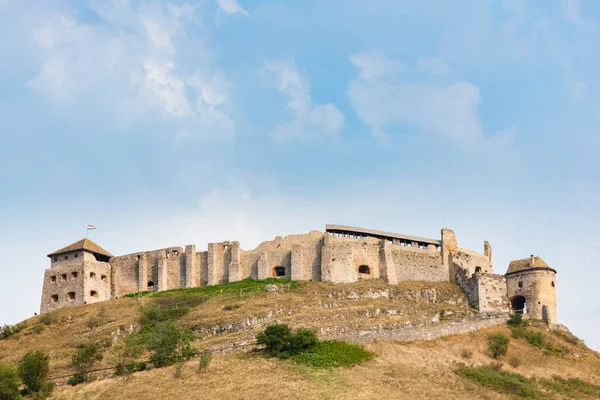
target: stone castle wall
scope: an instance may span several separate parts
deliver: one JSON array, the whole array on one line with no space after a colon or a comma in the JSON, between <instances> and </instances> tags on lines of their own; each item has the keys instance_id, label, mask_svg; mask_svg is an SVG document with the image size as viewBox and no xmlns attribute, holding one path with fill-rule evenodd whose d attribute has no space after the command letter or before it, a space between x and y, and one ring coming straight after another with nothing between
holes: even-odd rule
<instances>
[{"instance_id":1,"label":"stone castle wall","mask_svg":"<svg viewBox=\"0 0 600 400\"><path fill-rule=\"evenodd\" d=\"M117 298L129 293L223 284L248 278L259 279L279 277L295 280L317 280L338 283L345 283L371 279L381 279L391 284L406 281L455 282L462 287L473 306L484 312L504 313L510 309L510 299L520 295L527 298L527 307L532 317L556 321L556 293L554 287L555 274L548 271L525 271L507 276L493 274L491 245L484 241L483 254L459 247L454 232L443 228L440 241L393 234L370 236L364 232L312 231L306 234L294 234L263 242L251 250L242 250L238 241L210 242L205 251L196 251L196 246L172 247L111 257L109 263L98 261L92 253L82 251L51 257L51 267L45 271L41 307L42 312L73 305L77 305Z\"/></svg>"},{"instance_id":2,"label":"stone castle wall","mask_svg":"<svg viewBox=\"0 0 600 400\"><path fill-rule=\"evenodd\" d=\"M513 300L518 296L523 296L526 300L526 304L527 314L532 318L545 320L550 323L557 323L556 308L556 275L552 270L543 269L541 270L528 270L511 274L506 276L508 299Z\"/></svg>"}]
</instances>

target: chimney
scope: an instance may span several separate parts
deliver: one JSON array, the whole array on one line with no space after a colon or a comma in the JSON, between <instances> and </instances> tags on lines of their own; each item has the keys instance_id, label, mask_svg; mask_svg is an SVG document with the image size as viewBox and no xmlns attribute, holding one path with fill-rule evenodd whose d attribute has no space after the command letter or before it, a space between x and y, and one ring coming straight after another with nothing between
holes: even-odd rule
<instances>
[{"instance_id":1,"label":"chimney","mask_svg":"<svg viewBox=\"0 0 600 400\"><path fill-rule=\"evenodd\" d=\"M530 267L533 267L535 262L535 258L534 255L530 255Z\"/></svg>"}]
</instances>

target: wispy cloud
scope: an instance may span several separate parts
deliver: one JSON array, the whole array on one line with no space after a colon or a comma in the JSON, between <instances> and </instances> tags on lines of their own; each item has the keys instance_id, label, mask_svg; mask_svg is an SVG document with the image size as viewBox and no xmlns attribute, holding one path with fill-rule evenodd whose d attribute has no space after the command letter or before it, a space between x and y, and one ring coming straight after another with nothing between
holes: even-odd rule
<instances>
[{"instance_id":1,"label":"wispy cloud","mask_svg":"<svg viewBox=\"0 0 600 400\"><path fill-rule=\"evenodd\" d=\"M82 100L87 103L102 103L102 108L113 114L116 120L132 124L154 118L171 118L183 129L201 134L207 124L227 135L233 134L234 124L230 114L230 85L221 73L215 73L207 41L208 35L191 39L185 34L188 27L195 27L200 10L190 6L165 3L140 2L135 7L126 2L115 2L99 3L95 10L103 24L86 22L66 13L39 13L31 17L35 23L31 33L35 43L39 61L39 72L26 83L32 90L45 96L52 102L63 102L74 108ZM180 54L182 49L187 49L192 44L196 52L193 56Z\"/></svg>"},{"instance_id":2,"label":"wispy cloud","mask_svg":"<svg viewBox=\"0 0 600 400\"><path fill-rule=\"evenodd\" d=\"M371 132L381 144L389 144L391 126L399 124L409 124L425 132L431 132L439 134L462 148L476 147L482 144L485 138L478 113L478 108L481 103L480 89L471 82L452 79L442 83L432 80L401 77L401 73L421 72L427 74L442 75L450 73L451 69L442 61L419 60L414 67L405 67L403 63L389 58L380 51L354 54L350 56L350 61L358 70L358 76L350 81L348 88L348 97L359 118L371 128Z\"/></svg>"},{"instance_id":3,"label":"wispy cloud","mask_svg":"<svg viewBox=\"0 0 600 400\"><path fill-rule=\"evenodd\" d=\"M237 0L217 0L218 6L219 6L221 10L228 14L241 14L247 16L250 14L239 4Z\"/></svg>"},{"instance_id":4,"label":"wispy cloud","mask_svg":"<svg viewBox=\"0 0 600 400\"><path fill-rule=\"evenodd\" d=\"M300 74L293 61L271 60L263 64L262 71L274 77L277 89L290 99L287 105L294 115L294 119L277 127L273 135L276 140L284 140L294 138L301 138L321 134L332 136L338 134L344 126L345 115L332 103L320 104L314 104L310 94L310 85L307 79Z\"/></svg>"}]
</instances>

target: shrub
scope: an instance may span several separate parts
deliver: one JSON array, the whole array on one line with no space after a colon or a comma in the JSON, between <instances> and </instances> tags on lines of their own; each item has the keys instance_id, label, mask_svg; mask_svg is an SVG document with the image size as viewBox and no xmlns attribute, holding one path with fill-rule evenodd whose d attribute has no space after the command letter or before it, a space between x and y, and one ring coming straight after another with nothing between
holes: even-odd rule
<instances>
[{"instance_id":1,"label":"shrub","mask_svg":"<svg viewBox=\"0 0 600 400\"><path fill-rule=\"evenodd\" d=\"M350 367L363 361L367 361L373 359L373 353L366 350L361 346L356 344L352 344L340 341L323 341L292 357L294 362L307 365L318 368Z\"/></svg>"},{"instance_id":2,"label":"shrub","mask_svg":"<svg viewBox=\"0 0 600 400\"><path fill-rule=\"evenodd\" d=\"M511 330L513 338L521 338L525 340L534 347L542 348L543 336L541 332L535 332L528 329L524 327L512 327Z\"/></svg>"},{"instance_id":3,"label":"shrub","mask_svg":"<svg viewBox=\"0 0 600 400\"><path fill-rule=\"evenodd\" d=\"M83 382L87 382L92 380L90 373L95 363L103 358L99 351L99 345L95 343L80 344L78 351L72 356L72 366L74 366L77 372L69 381L72 385Z\"/></svg>"},{"instance_id":4,"label":"shrub","mask_svg":"<svg viewBox=\"0 0 600 400\"><path fill-rule=\"evenodd\" d=\"M39 322L45 325L50 325L54 323L55 321L54 316L50 313L45 313L41 315L39 319Z\"/></svg>"},{"instance_id":5,"label":"shrub","mask_svg":"<svg viewBox=\"0 0 600 400\"><path fill-rule=\"evenodd\" d=\"M463 351L462 349L461 355L463 358L468 359L472 358L473 354L472 351L471 351L464 349Z\"/></svg>"},{"instance_id":6,"label":"shrub","mask_svg":"<svg viewBox=\"0 0 600 400\"><path fill-rule=\"evenodd\" d=\"M131 333L123 336L116 341L110 349L109 354L109 361L115 368L114 374L117 376L128 374L139 370L134 363L136 359L140 356L143 351L143 347L137 335Z\"/></svg>"},{"instance_id":7,"label":"shrub","mask_svg":"<svg viewBox=\"0 0 600 400\"><path fill-rule=\"evenodd\" d=\"M561 356L567 353L568 351L569 350L564 347L560 346L555 346L551 343L547 343L545 347L544 353L547 355L556 356Z\"/></svg>"},{"instance_id":8,"label":"shrub","mask_svg":"<svg viewBox=\"0 0 600 400\"><path fill-rule=\"evenodd\" d=\"M6 339L12 336L15 332L15 330L13 326L11 325L5 325L1 327L0 328L0 339Z\"/></svg>"},{"instance_id":9,"label":"shrub","mask_svg":"<svg viewBox=\"0 0 600 400\"><path fill-rule=\"evenodd\" d=\"M521 365L521 361L519 358L515 357L511 357L508 362L513 368L517 368Z\"/></svg>"},{"instance_id":10,"label":"shrub","mask_svg":"<svg viewBox=\"0 0 600 400\"><path fill-rule=\"evenodd\" d=\"M166 321L156 324L150 333L147 344L147 349L153 352L149 360L157 367L163 367L172 364L181 359L189 359L193 353L191 349L190 342L191 337L190 333L176 328L172 321Z\"/></svg>"},{"instance_id":11,"label":"shrub","mask_svg":"<svg viewBox=\"0 0 600 400\"><path fill-rule=\"evenodd\" d=\"M491 389L497 392L524 398L536 398L541 396L541 392L537 389L533 380L527 378L522 375L494 369L490 366L471 367L461 363L458 367L455 373L464 378L475 382L480 385Z\"/></svg>"},{"instance_id":12,"label":"shrub","mask_svg":"<svg viewBox=\"0 0 600 400\"><path fill-rule=\"evenodd\" d=\"M190 311L189 307L165 308L151 307L147 307L141 309L142 314L140 320L142 327L142 332L149 332L156 325L162 322L173 321L182 317Z\"/></svg>"},{"instance_id":13,"label":"shrub","mask_svg":"<svg viewBox=\"0 0 600 400\"><path fill-rule=\"evenodd\" d=\"M500 333L490 336L488 346L489 351L491 358L498 359L503 356L506 355L510 339Z\"/></svg>"},{"instance_id":14,"label":"shrub","mask_svg":"<svg viewBox=\"0 0 600 400\"><path fill-rule=\"evenodd\" d=\"M28 393L33 393L42 391L42 389L47 389L49 385L47 379L49 371L49 355L39 350L30 350L23 357L18 367L18 373L21 380L26 387Z\"/></svg>"},{"instance_id":15,"label":"shrub","mask_svg":"<svg viewBox=\"0 0 600 400\"><path fill-rule=\"evenodd\" d=\"M102 321L101 318L95 315L93 315L89 317L86 324L89 329L94 329L92 328L98 327L102 325Z\"/></svg>"},{"instance_id":16,"label":"shrub","mask_svg":"<svg viewBox=\"0 0 600 400\"><path fill-rule=\"evenodd\" d=\"M545 388L553 391L565 397L575 399L584 397L596 398L600 398L600 386L592 384L577 378L573 378L565 379L555 375L552 379L541 379L540 384Z\"/></svg>"},{"instance_id":17,"label":"shrub","mask_svg":"<svg viewBox=\"0 0 600 400\"><path fill-rule=\"evenodd\" d=\"M511 326L520 326L522 323L523 322L521 313L515 313L513 314L512 314L507 322L508 325Z\"/></svg>"},{"instance_id":18,"label":"shrub","mask_svg":"<svg viewBox=\"0 0 600 400\"><path fill-rule=\"evenodd\" d=\"M33 329L32 329L35 334L39 334L43 332L45 329L46 325L42 323L38 323L33 326Z\"/></svg>"},{"instance_id":19,"label":"shrub","mask_svg":"<svg viewBox=\"0 0 600 400\"><path fill-rule=\"evenodd\" d=\"M265 345L265 351L271 355L280 358L287 358L300 353L314 346L318 343L318 338L313 330L305 329L301 329L293 333L288 325L282 324L276 324L268 327L256 337L258 345Z\"/></svg>"},{"instance_id":20,"label":"shrub","mask_svg":"<svg viewBox=\"0 0 600 400\"><path fill-rule=\"evenodd\" d=\"M200 355L197 372L200 373L204 372L209 365L212 358L212 353L208 352L204 352Z\"/></svg>"},{"instance_id":21,"label":"shrub","mask_svg":"<svg viewBox=\"0 0 600 400\"><path fill-rule=\"evenodd\" d=\"M5 400L17 400L22 398L19 389L19 379L17 371L13 368L0 362L0 399Z\"/></svg>"}]
</instances>

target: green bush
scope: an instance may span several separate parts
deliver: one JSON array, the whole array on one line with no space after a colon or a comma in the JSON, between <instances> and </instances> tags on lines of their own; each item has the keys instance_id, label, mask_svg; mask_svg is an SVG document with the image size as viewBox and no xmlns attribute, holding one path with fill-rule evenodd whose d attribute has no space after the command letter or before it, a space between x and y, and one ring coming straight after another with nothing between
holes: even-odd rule
<instances>
[{"instance_id":1,"label":"green bush","mask_svg":"<svg viewBox=\"0 0 600 400\"><path fill-rule=\"evenodd\" d=\"M135 363L135 360L140 356L144 349L139 336L133 333L129 333L119 338L112 346L109 351L109 361L115 368L114 375L119 376L134 372L140 369Z\"/></svg>"},{"instance_id":2,"label":"green bush","mask_svg":"<svg viewBox=\"0 0 600 400\"><path fill-rule=\"evenodd\" d=\"M54 323L55 321L53 314L49 313L45 313L41 315L39 319L39 322L45 325L50 325Z\"/></svg>"},{"instance_id":3,"label":"green bush","mask_svg":"<svg viewBox=\"0 0 600 400\"><path fill-rule=\"evenodd\" d=\"M19 389L19 379L17 371L13 368L0 362L0 399L5 400L17 400L22 398Z\"/></svg>"},{"instance_id":4,"label":"green bush","mask_svg":"<svg viewBox=\"0 0 600 400\"><path fill-rule=\"evenodd\" d=\"M340 341L323 341L292 357L294 362L318 368L350 367L361 362L373 359L373 354L365 349L361 346L356 344L352 344Z\"/></svg>"},{"instance_id":5,"label":"green bush","mask_svg":"<svg viewBox=\"0 0 600 400\"><path fill-rule=\"evenodd\" d=\"M568 349L564 347L560 346L555 346L551 343L547 343L545 347L544 353L547 355L553 356L557 356L558 357L568 353Z\"/></svg>"},{"instance_id":6,"label":"green bush","mask_svg":"<svg viewBox=\"0 0 600 400\"><path fill-rule=\"evenodd\" d=\"M147 343L147 348L154 353L150 356L150 360L155 367L162 367L173 364L177 361L184 359L189 359L193 354L190 343L192 336L191 334L175 327L173 321L164 321L156 324L153 328L149 335Z\"/></svg>"},{"instance_id":7,"label":"green bush","mask_svg":"<svg viewBox=\"0 0 600 400\"><path fill-rule=\"evenodd\" d=\"M42 323L38 323L34 325L32 329L35 334L39 334L43 332L45 330L46 326L46 325Z\"/></svg>"},{"instance_id":8,"label":"green bush","mask_svg":"<svg viewBox=\"0 0 600 400\"><path fill-rule=\"evenodd\" d=\"M301 329L293 333L288 325L282 324L276 324L268 327L256 337L258 345L265 345L264 350L271 355L280 358L287 358L305 351L318 343L318 338L313 330L305 329Z\"/></svg>"},{"instance_id":9,"label":"green bush","mask_svg":"<svg viewBox=\"0 0 600 400\"><path fill-rule=\"evenodd\" d=\"M204 352L200 355L197 372L200 373L204 372L209 365L212 358L212 353L210 352Z\"/></svg>"},{"instance_id":10,"label":"green bush","mask_svg":"<svg viewBox=\"0 0 600 400\"><path fill-rule=\"evenodd\" d=\"M566 379L556 376L551 379L541 379L540 384L545 388L568 398L575 399L581 398L584 396L598 399L600 396L600 386L592 384L577 378Z\"/></svg>"},{"instance_id":11,"label":"green bush","mask_svg":"<svg viewBox=\"0 0 600 400\"><path fill-rule=\"evenodd\" d=\"M506 394L522 398L537 398L541 396L541 392L537 388L534 381L516 373L511 373L507 372L487 366L471 367L461 363L455 372L460 376L475 382L480 385L493 390L499 393Z\"/></svg>"},{"instance_id":12,"label":"green bush","mask_svg":"<svg viewBox=\"0 0 600 400\"><path fill-rule=\"evenodd\" d=\"M491 358L498 359L503 356L506 355L510 339L500 333L490 336L488 346L489 351Z\"/></svg>"},{"instance_id":13,"label":"green bush","mask_svg":"<svg viewBox=\"0 0 600 400\"><path fill-rule=\"evenodd\" d=\"M525 340L533 346L540 348L542 347L543 339L543 334L540 332L535 332L527 329L527 328L520 326L522 327L515 327L511 328L513 338L521 338Z\"/></svg>"},{"instance_id":14,"label":"green bush","mask_svg":"<svg viewBox=\"0 0 600 400\"><path fill-rule=\"evenodd\" d=\"M512 314L507 322L508 325L511 326L519 326L523 323L522 314L520 313L515 313L513 314Z\"/></svg>"},{"instance_id":15,"label":"green bush","mask_svg":"<svg viewBox=\"0 0 600 400\"><path fill-rule=\"evenodd\" d=\"M27 393L35 393L43 391L45 392L50 391L47 395L51 393L52 389L52 385L47 379L49 372L49 356L42 351L36 350L29 350L23 357L18 367L18 373L21 380L26 387Z\"/></svg>"},{"instance_id":16,"label":"green bush","mask_svg":"<svg viewBox=\"0 0 600 400\"><path fill-rule=\"evenodd\" d=\"M148 307L140 309L142 314L140 320L142 327L142 332L147 332L153 328L156 325L162 322L170 321L174 321L186 315L190 311L190 307L163 308L153 307Z\"/></svg>"},{"instance_id":17,"label":"green bush","mask_svg":"<svg viewBox=\"0 0 600 400\"><path fill-rule=\"evenodd\" d=\"M6 339L12 336L15 332L15 330L13 326L11 325L5 325L1 327L0 328L0 339Z\"/></svg>"},{"instance_id":18,"label":"green bush","mask_svg":"<svg viewBox=\"0 0 600 400\"><path fill-rule=\"evenodd\" d=\"M87 343L80 345L76 353L72 357L71 365L74 366L77 372L72 378L72 384L91 381L92 379L90 373L95 363L99 361L103 358L99 351L101 347L95 343Z\"/></svg>"}]
</instances>

